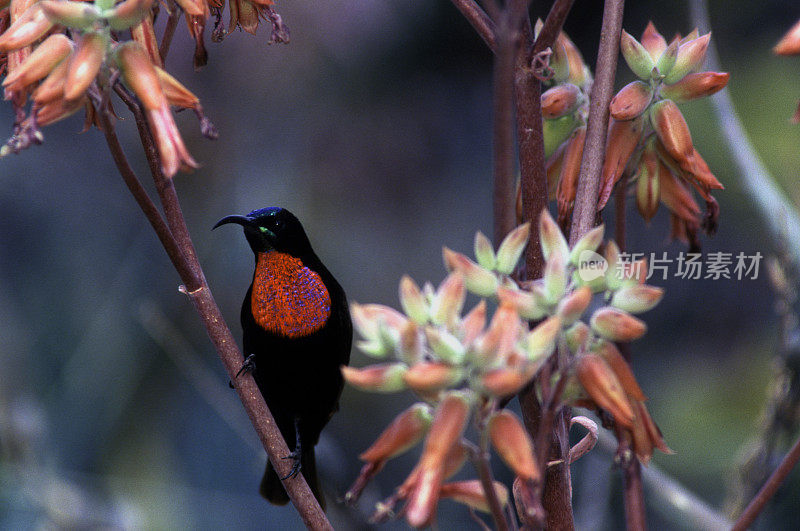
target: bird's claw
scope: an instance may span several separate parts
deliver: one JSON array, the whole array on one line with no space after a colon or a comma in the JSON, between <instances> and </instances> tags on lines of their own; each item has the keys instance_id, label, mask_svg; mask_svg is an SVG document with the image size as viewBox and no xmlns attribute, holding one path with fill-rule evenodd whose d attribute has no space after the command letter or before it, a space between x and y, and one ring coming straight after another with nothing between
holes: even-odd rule
<instances>
[{"instance_id":1,"label":"bird's claw","mask_svg":"<svg viewBox=\"0 0 800 531\"><path fill-rule=\"evenodd\" d=\"M281 457L284 459L293 459L293 463L292 467L287 475L280 479L285 480L289 478L293 478L297 476L301 469L301 464L300 453L296 451L292 451L289 455Z\"/></svg>"},{"instance_id":2,"label":"bird's claw","mask_svg":"<svg viewBox=\"0 0 800 531\"><path fill-rule=\"evenodd\" d=\"M253 372L256 368L255 361L255 355L256 354L252 353L246 357L241 367L234 377L236 380L243 373ZM229 381L229 388L234 389L235 387L232 381Z\"/></svg>"}]
</instances>

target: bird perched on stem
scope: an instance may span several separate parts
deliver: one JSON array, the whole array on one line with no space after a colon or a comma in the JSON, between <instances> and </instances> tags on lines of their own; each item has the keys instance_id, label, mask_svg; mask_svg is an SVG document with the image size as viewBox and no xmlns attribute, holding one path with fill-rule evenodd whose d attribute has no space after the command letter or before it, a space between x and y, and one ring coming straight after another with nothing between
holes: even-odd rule
<instances>
[{"instance_id":1,"label":"bird perched on stem","mask_svg":"<svg viewBox=\"0 0 800 531\"><path fill-rule=\"evenodd\" d=\"M272 503L282 505L290 501L281 481L294 477L301 471L318 501L325 507L317 476L314 449L322 430L338 407L343 381L339 366L348 364L352 340L352 325L344 291L314 252L299 220L288 210L272 207L253 211L246 216L234 215L221 219L213 228L232 223L240 225L255 256L255 269L252 282L243 301L241 316L245 361L241 371L250 370L287 444L293 451L285 458L294 460L291 472L282 479L268 460L259 493Z\"/></svg>"}]
</instances>

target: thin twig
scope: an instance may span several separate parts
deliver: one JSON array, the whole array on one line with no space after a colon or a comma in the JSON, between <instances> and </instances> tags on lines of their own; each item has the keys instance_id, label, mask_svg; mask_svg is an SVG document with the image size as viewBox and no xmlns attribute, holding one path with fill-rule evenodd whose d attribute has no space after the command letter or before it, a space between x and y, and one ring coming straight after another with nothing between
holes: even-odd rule
<instances>
[{"instance_id":1,"label":"thin twig","mask_svg":"<svg viewBox=\"0 0 800 531\"><path fill-rule=\"evenodd\" d=\"M613 92L621 31L624 0L606 0L604 10L600 41L595 72L595 78L590 95L590 105L585 144L582 159L569 243L573 244L593 227L595 222L601 173L604 158L609 112L609 105Z\"/></svg>"},{"instance_id":2,"label":"thin twig","mask_svg":"<svg viewBox=\"0 0 800 531\"><path fill-rule=\"evenodd\" d=\"M641 474L641 466L632 449L632 440L629 432L617 427L615 431L619 442L615 458L622 472L623 488L623 494L625 513L626 529L630 531L642 531L646 529L646 515Z\"/></svg>"},{"instance_id":3,"label":"thin twig","mask_svg":"<svg viewBox=\"0 0 800 531\"><path fill-rule=\"evenodd\" d=\"M170 47L178 22L183 11L173 0L167 4L171 10L171 11L167 21L159 48L159 54L164 65L166 65L166 60Z\"/></svg>"},{"instance_id":4,"label":"thin twig","mask_svg":"<svg viewBox=\"0 0 800 531\"><path fill-rule=\"evenodd\" d=\"M798 439L790 450L751 502L750 502L734 525L731 531L743 531L750 527L769 501L775 494L786 478L800 459L800 439Z\"/></svg>"},{"instance_id":5,"label":"thin twig","mask_svg":"<svg viewBox=\"0 0 800 531\"><path fill-rule=\"evenodd\" d=\"M482 432L480 436L481 442L480 448L466 440L462 440L462 445L467 449L469 457L477 471L483 489L494 521L495 527L498 531L508 531L508 523L494 488L494 482L489 464L488 437ZM479 425L479 430L484 431L481 427Z\"/></svg>"},{"instance_id":6,"label":"thin twig","mask_svg":"<svg viewBox=\"0 0 800 531\"><path fill-rule=\"evenodd\" d=\"M496 32L496 27L494 23L480 6L473 0L451 0L453 4L462 14L472 26L478 34L486 43L489 48L495 53L497 49Z\"/></svg>"}]
</instances>

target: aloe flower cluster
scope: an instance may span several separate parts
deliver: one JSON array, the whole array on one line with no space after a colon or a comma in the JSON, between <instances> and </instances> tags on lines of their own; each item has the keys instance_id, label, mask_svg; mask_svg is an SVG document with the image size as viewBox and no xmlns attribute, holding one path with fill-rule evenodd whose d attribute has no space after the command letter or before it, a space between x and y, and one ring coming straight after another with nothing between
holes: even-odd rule
<instances>
[{"instance_id":1,"label":"aloe flower cluster","mask_svg":"<svg viewBox=\"0 0 800 531\"><path fill-rule=\"evenodd\" d=\"M475 260L444 247L444 263L450 273L436 289L429 283L421 287L407 276L400 281L401 312L379 304L352 304L353 322L361 338L356 347L380 363L361 368L341 367L347 382L363 391L386 393L411 390L420 400L399 415L360 457L366 463L346 499L354 503L367 483L389 460L424 441L421 456L415 468L390 498L377 506L376 521L394 514L397 503L406 502L400 512L413 527L424 527L434 522L438 500L449 497L484 511L489 506L479 480L451 483L446 481L461 468L470 447L462 438L470 419L474 419L482 441L490 445L516 475L515 499L535 500L542 475L531 438L516 415L500 408L500 403L534 381L545 363L564 381L563 403L604 410L621 430L630 431L635 453L646 464L656 448L670 452L644 404L645 398L629 366L613 343L633 341L645 334L646 325L631 314L647 311L659 302L663 290L643 284L647 263L624 263L614 242L606 245L604 258L595 253L603 238L603 226L592 230L570 250L556 222L544 211L538 225L546 264L543 279L519 284L511 276L530 235L528 223L509 233L496 252L482 233L475 235ZM604 303L592 312L587 324L581 320L598 293ZM471 310L463 312L467 291L482 298ZM498 499L505 504L509 494L506 486L494 484ZM585 265L599 261L609 265L605 270L587 270ZM487 313L488 301L498 304L490 319Z\"/></svg>"},{"instance_id":2,"label":"aloe flower cluster","mask_svg":"<svg viewBox=\"0 0 800 531\"><path fill-rule=\"evenodd\" d=\"M800 54L800 21L797 21L792 27L773 48L773 52L778 55L790 56ZM800 104L799 102L797 108L792 118L792 122L796 124L800 122Z\"/></svg>"},{"instance_id":3,"label":"aloe flower cluster","mask_svg":"<svg viewBox=\"0 0 800 531\"><path fill-rule=\"evenodd\" d=\"M5 99L12 101L16 117L13 134L0 151L0 156L16 153L44 140L40 128L66 118L82 109L86 109L86 126L99 125L96 112L112 112L108 93L115 88L134 94L140 100L166 176L171 177L179 170L188 171L198 166L187 150L173 117L172 107L194 110L201 122L201 131L207 138L215 138L217 133L210 121L204 116L198 98L164 69L153 25L161 6L153 0L97 0L90 2L59 0L10 0L0 11L0 61L6 73L3 83ZM180 0L167 6L178 15L183 10L191 33L197 42L195 66L205 64L206 54L203 45L203 27L212 13L216 15L217 27L213 33L220 39L227 31L219 28L223 1ZM269 0L253 3L246 0L230 0L230 30L237 26L254 33L260 16L273 20L273 41L288 38L279 16L271 9ZM124 41L119 38L129 34L132 40Z\"/></svg>"},{"instance_id":4,"label":"aloe flower cluster","mask_svg":"<svg viewBox=\"0 0 800 531\"><path fill-rule=\"evenodd\" d=\"M643 218L649 222L663 202L671 213L671 236L689 242L693 249L699 247L698 232L702 227L709 235L716 230L719 207L710 191L723 188L694 146L688 126L676 104L713 94L725 87L729 77L727 73L701 72L711 34L699 36L696 30L685 37L678 35L669 43L650 22L639 41L623 30L621 38L621 52L629 67L639 79L622 88L610 104L610 121L598 205L601 210L608 201L616 184L626 172L634 180L637 207ZM572 82L590 78L585 74L570 82L565 76L555 50L551 64L557 84L542 95L547 172L550 191L557 198L559 224L564 228L571 218L586 131L587 80L582 85ZM705 216L692 195L692 187L705 202ZM576 69L582 73L588 70L582 62Z\"/></svg>"}]
</instances>

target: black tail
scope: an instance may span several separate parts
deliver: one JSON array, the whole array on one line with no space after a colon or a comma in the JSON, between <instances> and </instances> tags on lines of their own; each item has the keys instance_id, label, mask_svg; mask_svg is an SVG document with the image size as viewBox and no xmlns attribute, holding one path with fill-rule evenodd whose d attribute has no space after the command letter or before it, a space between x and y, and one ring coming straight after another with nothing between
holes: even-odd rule
<instances>
[{"instance_id":1,"label":"black tail","mask_svg":"<svg viewBox=\"0 0 800 531\"><path fill-rule=\"evenodd\" d=\"M289 502L289 498L286 492L282 481L268 460L264 475L262 479L259 492L265 498L272 503L278 505L284 505ZM320 504L323 510L325 510L325 500L321 490L317 474L316 467L314 447L312 446L307 449L303 448L301 458L301 472L306 479L312 492ZM290 478L285 481L291 481Z\"/></svg>"}]
</instances>

